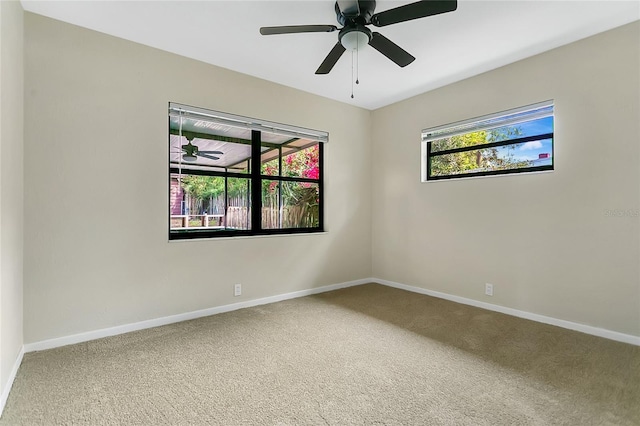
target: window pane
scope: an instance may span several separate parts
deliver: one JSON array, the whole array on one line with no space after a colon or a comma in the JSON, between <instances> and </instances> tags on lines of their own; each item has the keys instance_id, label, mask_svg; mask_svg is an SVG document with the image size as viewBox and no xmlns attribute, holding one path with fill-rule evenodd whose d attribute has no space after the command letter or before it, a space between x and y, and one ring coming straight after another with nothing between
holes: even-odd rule
<instances>
[{"instance_id":1,"label":"window pane","mask_svg":"<svg viewBox=\"0 0 640 426\"><path fill-rule=\"evenodd\" d=\"M282 182L283 213L282 218L282 228L311 228L319 226L319 186L317 183L303 182Z\"/></svg>"},{"instance_id":2,"label":"window pane","mask_svg":"<svg viewBox=\"0 0 640 426\"><path fill-rule=\"evenodd\" d=\"M224 214L224 177L219 177L171 174L170 206L171 220L171 229L197 229L210 228L214 229L222 227Z\"/></svg>"},{"instance_id":3,"label":"window pane","mask_svg":"<svg viewBox=\"0 0 640 426\"><path fill-rule=\"evenodd\" d=\"M262 199L263 203L262 218L262 229L307 228L319 227L319 184L309 182L291 182L287 181L265 180L263 184L263 190ZM279 206L282 199L282 208Z\"/></svg>"},{"instance_id":4,"label":"window pane","mask_svg":"<svg viewBox=\"0 0 640 426\"><path fill-rule=\"evenodd\" d=\"M283 176L294 177L299 177L313 179L320 179L319 156L319 143L313 143L312 145L300 150L284 156L282 164L283 170Z\"/></svg>"},{"instance_id":5,"label":"window pane","mask_svg":"<svg viewBox=\"0 0 640 426\"><path fill-rule=\"evenodd\" d=\"M249 211L250 189L250 180L243 178L227 178L227 185L228 191L225 196L225 178L213 176L185 175L171 174L170 206L170 229L175 230L185 230L190 229L197 230L250 229L250 215ZM225 216L225 204L227 207Z\"/></svg>"},{"instance_id":6,"label":"window pane","mask_svg":"<svg viewBox=\"0 0 640 426\"><path fill-rule=\"evenodd\" d=\"M250 211L251 183L249 179L239 178L228 178L227 213L225 224L226 230L236 230L251 229L251 215Z\"/></svg>"},{"instance_id":7,"label":"window pane","mask_svg":"<svg viewBox=\"0 0 640 426\"><path fill-rule=\"evenodd\" d=\"M480 149L457 153L431 156L431 176L441 176L467 174L482 172L516 169L552 165L553 152L552 139L541 140L498 147Z\"/></svg>"}]
</instances>

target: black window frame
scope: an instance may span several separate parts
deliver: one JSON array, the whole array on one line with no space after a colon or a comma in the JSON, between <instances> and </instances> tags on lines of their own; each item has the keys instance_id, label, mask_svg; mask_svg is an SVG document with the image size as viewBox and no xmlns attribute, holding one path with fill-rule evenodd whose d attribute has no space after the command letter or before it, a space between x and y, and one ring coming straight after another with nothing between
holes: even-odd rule
<instances>
[{"instance_id":1,"label":"black window frame","mask_svg":"<svg viewBox=\"0 0 640 426\"><path fill-rule=\"evenodd\" d=\"M249 173L195 169L191 170L172 167L169 159L169 184L168 193L170 193L172 175L176 174L246 179L251 183L250 188L249 201L251 224L251 229L228 230L224 229L213 230L205 229L191 229L181 230L171 229L171 212L168 208L168 234L169 240L185 240L256 236L324 233L324 146L326 142L318 141L318 166L319 170L318 179L299 177L282 176L282 160L287 154L283 154L280 147L278 157L280 165L278 176L261 174L261 158L264 153L261 149L263 147L261 130L251 129L251 156L249 160ZM294 182L313 183L318 185L318 226L314 227L286 228L275 228L263 229L262 224L262 181ZM169 128L169 141L172 130ZM283 143L282 147L287 147ZM253 166L258 163L258 167Z\"/></svg>"},{"instance_id":2,"label":"black window frame","mask_svg":"<svg viewBox=\"0 0 640 426\"><path fill-rule=\"evenodd\" d=\"M423 164L424 177L423 182L492 176L549 171L553 171L555 163L555 151L554 131L551 132L532 136L520 137L470 146L436 151L432 151L432 144L442 139L425 142L425 164ZM536 141L548 140L551 139L551 165L546 165L505 169L432 176L431 164L433 158L446 155L464 152L475 151L483 149L494 148ZM554 120L554 129L555 127L554 105L553 101L547 101L542 103L494 114L440 127L447 127L454 128L462 123L467 125L474 122L481 122L493 117L508 116L511 114L521 113L529 108L534 109L539 106L551 108L551 115ZM540 119L542 117L533 117L527 120L523 120L519 123L525 123ZM462 135L472 133L479 130L475 129L470 129L469 131L457 133ZM423 130L423 139L425 134L430 130Z\"/></svg>"}]
</instances>

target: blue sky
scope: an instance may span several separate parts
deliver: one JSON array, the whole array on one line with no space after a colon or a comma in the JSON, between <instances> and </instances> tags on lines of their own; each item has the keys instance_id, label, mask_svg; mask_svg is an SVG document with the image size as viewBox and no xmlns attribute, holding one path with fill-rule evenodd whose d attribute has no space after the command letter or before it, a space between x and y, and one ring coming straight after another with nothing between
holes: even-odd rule
<instances>
[{"instance_id":1,"label":"blue sky","mask_svg":"<svg viewBox=\"0 0 640 426\"><path fill-rule=\"evenodd\" d=\"M551 116L524 123L518 124L516 127L520 128L522 132L522 137L534 136L547 133L553 133L553 117Z\"/></svg>"},{"instance_id":2,"label":"blue sky","mask_svg":"<svg viewBox=\"0 0 640 426\"><path fill-rule=\"evenodd\" d=\"M511 150L516 160L526 160L531 161L538 160L539 154L548 153L552 158L553 153L551 139L528 142L520 144L516 147L515 151ZM539 135L553 132L553 117L547 117L519 124L516 126L521 130L522 135L518 137L526 137ZM498 155L502 157L507 155L509 146L498 148ZM550 158L542 161L536 161L535 166L552 164Z\"/></svg>"},{"instance_id":3,"label":"blue sky","mask_svg":"<svg viewBox=\"0 0 640 426\"><path fill-rule=\"evenodd\" d=\"M514 146L506 146L498 148L498 153L499 157L506 156L510 151L516 160L527 160L529 161L538 160L539 154L548 153L550 157L553 155L552 144L551 139L545 139L545 140L529 142L522 144L516 145L515 150L508 148ZM551 158L549 160L538 162L534 165L542 165L551 164Z\"/></svg>"}]
</instances>

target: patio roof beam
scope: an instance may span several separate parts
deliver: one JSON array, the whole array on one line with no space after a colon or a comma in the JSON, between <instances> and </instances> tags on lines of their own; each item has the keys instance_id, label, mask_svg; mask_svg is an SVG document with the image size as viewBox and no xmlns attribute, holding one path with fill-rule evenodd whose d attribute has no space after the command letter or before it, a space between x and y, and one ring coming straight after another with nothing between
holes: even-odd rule
<instances>
[{"instance_id":1,"label":"patio roof beam","mask_svg":"<svg viewBox=\"0 0 640 426\"><path fill-rule=\"evenodd\" d=\"M195 138L200 139L213 140L221 142L237 143L238 144L251 145L251 140L233 137L218 135L214 135L205 133L188 131L183 130L181 135L189 140L193 140ZM280 144L266 142L262 142L261 145L272 148L277 148ZM176 135L180 136L180 131L177 129L170 129L170 134Z\"/></svg>"}]
</instances>

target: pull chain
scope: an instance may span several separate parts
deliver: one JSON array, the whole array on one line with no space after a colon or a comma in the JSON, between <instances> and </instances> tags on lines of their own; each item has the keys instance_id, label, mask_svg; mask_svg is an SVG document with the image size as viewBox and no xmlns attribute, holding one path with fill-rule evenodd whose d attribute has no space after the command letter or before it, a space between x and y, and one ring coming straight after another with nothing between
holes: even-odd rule
<instances>
[{"instance_id":1,"label":"pull chain","mask_svg":"<svg viewBox=\"0 0 640 426\"><path fill-rule=\"evenodd\" d=\"M359 77L359 38L358 40L358 44L356 52L356 78L355 83L358 84L359 84L359 80L358 75Z\"/></svg>"},{"instance_id":2,"label":"pull chain","mask_svg":"<svg viewBox=\"0 0 640 426\"><path fill-rule=\"evenodd\" d=\"M352 73L351 84L351 97L353 100L354 96L353 90L354 72L354 58L353 49L351 52L351 63L352 61L351 68Z\"/></svg>"}]
</instances>

